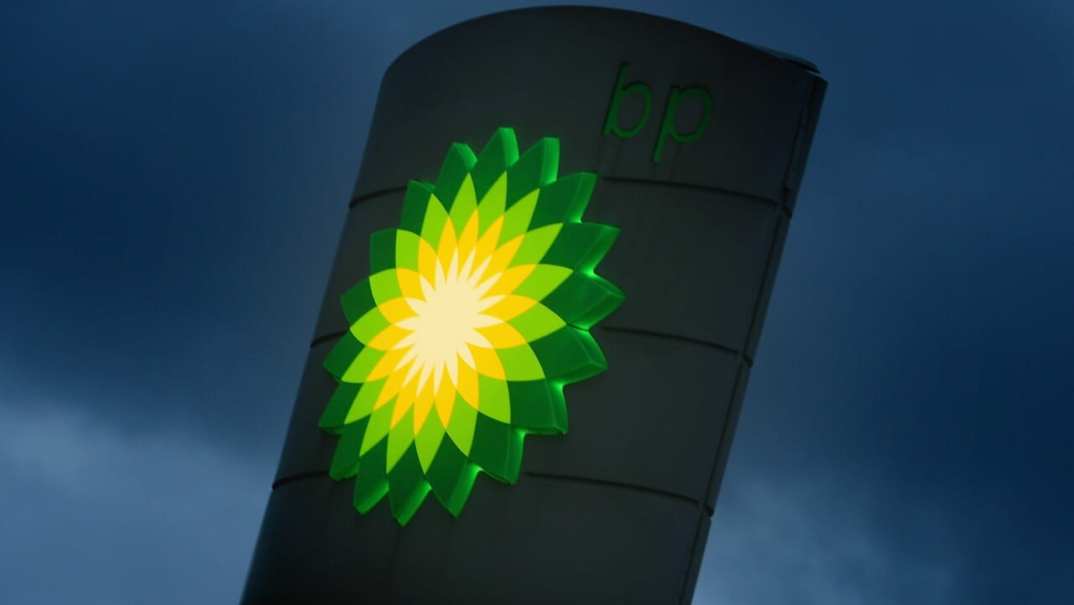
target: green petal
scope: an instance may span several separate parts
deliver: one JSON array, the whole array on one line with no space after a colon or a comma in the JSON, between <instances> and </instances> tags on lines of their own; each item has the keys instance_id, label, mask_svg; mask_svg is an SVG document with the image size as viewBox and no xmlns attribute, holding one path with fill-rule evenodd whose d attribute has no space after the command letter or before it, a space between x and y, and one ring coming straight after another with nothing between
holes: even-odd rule
<instances>
[{"instance_id":1,"label":"green petal","mask_svg":"<svg viewBox=\"0 0 1074 605\"><path fill-rule=\"evenodd\" d=\"M592 223L569 223L564 225L555 241L541 260L542 263L573 268L584 272L593 270L614 243L619 233L618 228Z\"/></svg>"},{"instance_id":2,"label":"green petal","mask_svg":"<svg viewBox=\"0 0 1074 605\"><path fill-rule=\"evenodd\" d=\"M478 415L473 448L470 453L469 458L486 472L502 482L513 483L518 480L523 439L522 433L508 425L499 422L483 415Z\"/></svg>"},{"instance_id":3,"label":"green petal","mask_svg":"<svg viewBox=\"0 0 1074 605\"><path fill-rule=\"evenodd\" d=\"M451 200L454 204L457 200L456 196L466 176L477 162L477 158L472 150L468 145L461 143L453 143L449 149L438 175L435 185L435 190L439 198L443 200Z\"/></svg>"},{"instance_id":4,"label":"green petal","mask_svg":"<svg viewBox=\"0 0 1074 605\"><path fill-rule=\"evenodd\" d=\"M368 278L364 278L352 287L347 290L341 297L341 305L348 323L353 323L357 321L368 312L376 307L376 301L373 295L370 283Z\"/></svg>"},{"instance_id":5,"label":"green petal","mask_svg":"<svg viewBox=\"0 0 1074 605\"><path fill-rule=\"evenodd\" d=\"M503 423L510 423L511 416L509 395L507 385L504 381L482 375L479 375L478 385L479 391L479 412Z\"/></svg>"},{"instance_id":6,"label":"green petal","mask_svg":"<svg viewBox=\"0 0 1074 605\"><path fill-rule=\"evenodd\" d=\"M406 525L416 512L429 492L429 485L424 481L422 471L414 448L409 448L394 467L388 472L389 492L389 500L393 515L400 525Z\"/></svg>"},{"instance_id":7,"label":"green petal","mask_svg":"<svg viewBox=\"0 0 1074 605\"><path fill-rule=\"evenodd\" d=\"M421 233L422 227L430 199L435 199L434 186L428 183L413 180L408 182L403 204L400 228L415 233Z\"/></svg>"},{"instance_id":8,"label":"green petal","mask_svg":"<svg viewBox=\"0 0 1074 605\"><path fill-rule=\"evenodd\" d=\"M569 175L542 188L541 201L534 214L531 224L531 228L553 223L570 222L576 222L580 220L589 201L598 176L594 173L582 172Z\"/></svg>"},{"instance_id":9,"label":"green petal","mask_svg":"<svg viewBox=\"0 0 1074 605\"><path fill-rule=\"evenodd\" d=\"M454 224L457 233L461 233L467 223L477 208L477 198L472 179L470 175L466 175L461 184L452 204L449 215Z\"/></svg>"},{"instance_id":10,"label":"green petal","mask_svg":"<svg viewBox=\"0 0 1074 605\"><path fill-rule=\"evenodd\" d=\"M600 276L574 273L543 300L543 304L568 323L581 328L588 328L604 318L619 307L625 297L620 289Z\"/></svg>"},{"instance_id":11,"label":"green petal","mask_svg":"<svg viewBox=\"0 0 1074 605\"><path fill-rule=\"evenodd\" d=\"M336 480L352 477L358 473L360 457L360 445L365 429L365 421L346 426L342 430L341 437L336 446L329 470L329 476Z\"/></svg>"},{"instance_id":12,"label":"green petal","mask_svg":"<svg viewBox=\"0 0 1074 605\"><path fill-rule=\"evenodd\" d=\"M555 181L558 172L559 150L559 141L554 138L543 138L525 151L515 164L508 169L507 188L507 200L508 206L521 199L528 194Z\"/></svg>"},{"instance_id":13,"label":"green petal","mask_svg":"<svg viewBox=\"0 0 1074 605\"><path fill-rule=\"evenodd\" d=\"M504 372L507 380L512 381L538 380L545 377L541 362L533 349L527 343L516 347L497 349L496 352L504 368Z\"/></svg>"},{"instance_id":14,"label":"green petal","mask_svg":"<svg viewBox=\"0 0 1074 605\"><path fill-rule=\"evenodd\" d=\"M493 222L504 215L506 202L506 186L507 176L505 172L495 181L489 189L482 197L478 205L479 222L478 233L484 233Z\"/></svg>"},{"instance_id":15,"label":"green petal","mask_svg":"<svg viewBox=\"0 0 1074 605\"><path fill-rule=\"evenodd\" d=\"M500 241L505 242L525 233L528 229L529 224L540 194L540 190L535 190L525 196L507 209L504 216L504 222L501 234Z\"/></svg>"},{"instance_id":16,"label":"green petal","mask_svg":"<svg viewBox=\"0 0 1074 605\"><path fill-rule=\"evenodd\" d=\"M423 471L428 472L434 459L446 432L436 415L436 411L432 411L414 440L419 460Z\"/></svg>"},{"instance_id":17,"label":"green petal","mask_svg":"<svg viewBox=\"0 0 1074 605\"><path fill-rule=\"evenodd\" d=\"M555 242L563 226L558 224L544 226L526 233L520 246L510 264L514 266L539 263Z\"/></svg>"},{"instance_id":18,"label":"green petal","mask_svg":"<svg viewBox=\"0 0 1074 605\"><path fill-rule=\"evenodd\" d=\"M494 183L509 167L518 161L518 147L514 131L509 128L499 128L492 136L486 145L478 155L476 163L471 170L474 182L477 198L481 199Z\"/></svg>"},{"instance_id":19,"label":"green petal","mask_svg":"<svg viewBox=\"0 0 1074 605\"><path fill-rule=\"evenodd\" d=\"M413 430L413 406L404 413L403 417L399 419L395 426L390 428L388 434L388 449L386 462L389 474L406 451L410 448L413 443L415 438Z\"/></svg>"},{"instance_id":20,"label":"green petal","mask_svg":"<svg viewBox=\"0 0 1074 605\"><path fill-rule=\"evenodd\" d=\"M566 322L548 307L538 302L532 307L518 316L508 321L522 336L527 342L531 342L547 335L563 327Z\"/></svg>"},{"instance_id":21,"label":"green petal","mask_svg":"<svg viewBox=\"0 0 1074 605\"><path fill-rule=\"evenodd\" d=\"M587 331L568 326L530 344L542 363L544 372L549 378L568 383L579 381L599 373L607 368L607 362L597 343Z\"/></svg>"},{"instance_id":22,"label":"green petal","mask_svg":"<svg viewBox=\"0 0 1074 605\"><path fill-rule=\"evenodd\" d=\"M371 341L386 328L391 324L388 321L377 307L373 307L350 326L349 330L352 335L362 343L367 344Z\"/></svg>"},{"instance_id":23,"label":"green petal","mask_svg":"<svg viewBox=\"0 0 1074 605\"><path fill-rule=\"evenodd\" d=\"M354 490L353 504L358 511L364 514L368 511L388 493L388 485L385 461L387 446L382 440L377 446L362 455L359 465Z\"/></svg>"},{"instance_id":24,"label":"green petal","mask_svg":"<svg viewBox=\"0 0 1074 605\"><path fill-rule=\"evenodd\" d=\"M348 332L343 334L327 355L323 363L323 367L331 374L338 379L341 379L356 358L364 348L362 344L351 334Z\"/></svg>"},{"instance_id":25,"label":"green petal","mask_svg":"<svg viewBox=\"0 0 1074 605\"><path fill-rule=\"evenodd\" d=\"M459 450L465 454L469 453L472 445L477 412L458 395L453 406L453 411L446 428L449 436Z\"/></svg>"},{"instance_id":26,"label":"green petal","mask_svg":"<svg viewBox=\"0 0 1074 605\"><path fill-rule=\"evenodd\" d=\"M358 384L339 383L332 395L326 408L320 417L319 426L324 429L336 431L344 425L349 412L363 386Z\"/></svg>"},{"instance_id":27,"label":"green petal","mask_svg":"<svg viewBox=\"0 0 1074 605\"><path fill-rule=\"evenodd\" d=\"M393 299L402 297L397 275L395 269L388 269L374 274L369 278L370 286L375 300L378 305Z\"/></svg>"},{"instance_id":28,"label":"green petal","mask_svg":"<svg viewBox=\"0 0 1074 605\"><path fill-rule=\"evenodd\" d=\"M561 385L545 380L538 381L508 382L512 409L512 424L529 432L548 434L564 434L567 430L567 414Z\"/></svg>"},{"instance_id":29,"label":"green petal","mask_svg":"<svg viewBox=\"0 0 1074 605\"><path fill-rule=\"evenodd\" d=\"M573 272L570 268L544 264L537 264L533 271L514 291L515 295L524 296L539 301L543 299L562 284Z\"/></svg>"},{"instance_id":30,"label":"green petal","mask_svg":"<svg viewBox=\"0 0 1074 605\"><path fill-rule=\"evenodd\" d=\"M435 496L448 510L452 515L457 517L470 494L479 467L470 463L465 455L455 445L450 439L443 440L427 473L426 478L430 485Z\"/></svg>"},{"instance_id":31,"label":"green petal","mask_svg":"<svg viewBox=\"0 0 1074 605\"><path fill-rule=\"evenodd\" d=\"M348 382L352 383L365 381L384 354L384 352L368 347L364 347L357 355L339 379L343 382ZM343 338L353 338L352 334L346 333Z\"/></svg>"},{"instance_id":32,"label":"green petal","mask_svg":"<svg viewBox=\"0 0 1074 605\"><path fill-rule=\"evenodd\" d=\"M397 229L382 229L371 234L369 248L371 274L376 274L388 270L393 269L395 265L396 249Z\"/></svg>"},{"instance_id":33,"label":"green petal","mask_svg":"<svg viewBox=\"0 0 1074 605\"><path fill-rule=\"evenodd\" d=\"M420 238L417 234L409 231L401 230L397 230L395 242L395 266L398 268L405 268L413 270L418 270L418 253Z\"/></svg>"},{"instance_id":34,"label":"green petal","mask_svg":"<svg viewBox=\"0 0 1074 605\"><path fill-rule=\"evenodd\" d=\"M362 383L361 387L348 412L343 423L348 424L367 417L372 414L374 404L382 390L386 380L382 379L374 382L368 382Z\"/></svg>"},{"instance_id":35,"label":"green petal","mask_svg":"<svg viewBox=\"0 0 1074 605\"><path fill-rule=\"evenodd\" d=\"M384 468L385 472L387 468L386 458L387 452L387 444L385 437L388 435L393 407L390 402L375 410L370 415L366 430L362 440L360 451L363 456L383 444L385 449L384 452L385 456Z\"/></svg>"},{"instance_id":36,"label":"green petal","mask_svg":"<svg viewBox=\"0 0 1074 605\"><path fill-rule=\"evenodd\" d=\"M426 212L420 233L422 239L429 243L434 249L438 246L440 237L443 231L444 226L448 219L448 214L441 202L436 196L431 196L426 208Z\"/></svg>"}]
</instances>

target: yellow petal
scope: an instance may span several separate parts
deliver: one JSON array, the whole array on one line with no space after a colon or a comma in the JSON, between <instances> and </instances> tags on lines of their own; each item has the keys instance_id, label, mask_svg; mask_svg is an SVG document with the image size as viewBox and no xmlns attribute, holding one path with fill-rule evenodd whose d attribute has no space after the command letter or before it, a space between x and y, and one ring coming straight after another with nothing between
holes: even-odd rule
<instances>
[{"instance_id":1,"label":"yellow petal","mask_svg":"<svg viewBox=\"0 0 1074 605\"><path fill-rule=\"evenodd\" d=\"M521 245L523 240L523 236L518 236L504 244L495 251L492 256L489 264L485 271L484 275L491 277L499 275L505 271Z\"/></svg>"},{"instance_id":2,"label":"yellow petal","mask_svg":"<svg viewBox=\"0 0 1074 605\"><path fill-rule=\"evenodd\" d=\"M414 431L415 435L420 431L426 420L432 408L434 401L434 392L431 382L427 384L418 393L414 403Z\"/></svg>"},{"instance_id":3,"label":"yellow petal","mask_svg":"<svg viewBox=\"0 0 1074 605\"><path fill-rule=\"evenodd\" d=\"M404 298L408 298L421 300L425 300L424 293L420 283L420 274L412 269L396 268L396 275L400 290Z\"/></svg>"},{"instance_id":4,"label":"yellow petal","mask_svg":"<svg viewBox=\"0 0 1074 605\"><path fill-rule=\"evenodd\" d=\"M481 347L475 347L471 346L469 348L474 359L477 371L481 374L492 378L505 379L505 372L501 362L498 356L493 349ZM475 371L464 364L460 364L460 378L464 369L468 372L473 372ZM476 407L476 396L474 402L467 398L467 401Z\"/></svg>"},{"instance_id":5,"label":"yellow petal","mask_svg":"<svg viewBox=\"0 0 1074 605\"><path fill-rule=\"evenodd\" d=\"M476 245L476 257L479 262L493 254L497 247L504 220L503 215L496 219L480 237Z\"/></svg>"},{"instance_id":6,"label":"yellow petal","mask_svg":"<svg viewBox=\"0 0 1074 605\"><path fill-rule=\"evenodd\" d=\"M436 393L435 402L437 413L442 425L446 428L450 420L457 392L454 384L447 380L443 380L439 388Z\"/></svg>"},{"instance_id":7,"label":"yellow petal","mask_svg":"<svg viewBox=\"0 0 1074 605\"><path fill-rule=\"evenodd\" d=\"M405 329L395 324L393 324L386 327L373 338L368 346L381 351L388 351L397 345L401 339L411 333L410 330Z\"/></svg>"},{"instance_id":8,"label":"yellow petal","mask_svg":"<svg viewBox=\"0 0 1074 605\"><path fill-rule=\"evenodd\" d=\"M466 223L459 236L457 247L459 251L459 258L466 259L473 252L477 242L477 237L479 221L478 213L475 210Z\"/></svg>"},{"instance_id":9,"label":"yellow petal","mask_svg":"<svg viewBox=\"0 0 1074 605\"><path fill-rule=\"evenodd\" d=\"M448 267L453 256L456 255L458 250L456 232L453 221L447 220L445 224L439 240L438 258L442 267Z\"/></svg>"},{"instance_id":10,"label":"yellow petal","mask_svg":"<svg viewBox=\"0 0 1074 605\"><path fill-rule=\"evenodd\" d=\"M404 381L404 373L401 371L389 374L384 386L378 396L377 400L374 405L374 410L380 409L397 395Z\"/></svg>"},{"instance_id":11,"label":"yellow petal","mask_svg":"<svg viewBox=\"0 0 1074 605\"><path fill-rule=\"evenodd\" d=\"M536 266L534 263L512 267L502 272L490 289L486 292L486 296L501 295L510 294L527 278L532 274Z\"/></svg>"},{"instance_id":12,"label":"yellow petal","mask_svg":"<svg viewBox=\"0 0 1074 605\"><path fill-rule=\"evenodd\" d=\"M387 321L392 324L397 323L415 315L413 308L404 298L396 298L385 302L379 305L378 308Z\"/></svg>"},{"instance_id":13,"label":"yellow petal","mask_svg":"<svg viewBox=\"0 0 1074 605\"><path fill-rule=\"evenodd\" d=\"M516 347L526 343L525 338L514 327L507 323L498 323L494 325L477 330L497 349ZM491 376L493 375L482 371L483 367L480 360L476 360L477 355L475 353L475 359L478 364L478 371L486 375ZM499 371L503 374L502 365Z\"/></svg>"},{"instance_id":14,"label":"yellow petal","mask_svg":"<svg viewBox=\"0 0 1074 605\"><path fill-rule=\"evenodd\" d=\"M366 379L367 382L372 382L385 377L390 374L395 373L396 367L404 355L404 351L400 349L396 349L387 351L376 364Z\"/></svg>"},{"instance_id":15,"label":"yellow petal","mask_svg":"<svg viewBox=\"0 0 1074 605\"><path fill-rule=\"evenodd\" d=\"M464 363L459 365L457 390L464 400L474 409L478 409L479 400L478 389L478 376L476 371Z\"/></svg>"},{"instance_id":16,"label":"yellow petal","mask_svg":"<svg viewBox=\"0 0 1074 605\"><path fill-rule=\"evenodd\" d=\"M421 276L431 283L435 280L437 261L437 251L428 243L423 239L419 240L418 261L418 271Z\"/></svg>"},{"instance_id":17,"label":"yellow petal","mask_svg":"<svg viewBox=\"0 0 1074 605\"><path fill-rule=\"evenodd\" d=\"M390 427L394 428L410 408L414 402L416 397L416 384L412 381L402 388L395 403L390 423Z\"/></svg>"},{"instance_id":18,"label":"yellow petal","mask_svg":"<svg viewBox=\"0 0 1074 605\"><path fill-rule=\"evenodd\" d=\"M536 304L536 301L529 297L513 295L506 295L485 309L481 311L484 315L495 317L507 321L517 316L531 308Z\"/></svg>"}]
</instances>

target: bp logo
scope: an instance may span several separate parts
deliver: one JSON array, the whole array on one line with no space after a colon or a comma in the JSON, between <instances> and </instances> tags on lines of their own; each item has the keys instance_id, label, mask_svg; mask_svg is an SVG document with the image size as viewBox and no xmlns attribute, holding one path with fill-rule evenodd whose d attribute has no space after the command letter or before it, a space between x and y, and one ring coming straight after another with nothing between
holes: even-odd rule
<instances>
[{"instance_id":1,"label":"bp logo","mask_svg":"<svg viewBox=\"0 0 1074 605\"><path fill-rule=\"evenodd\" d=\"M518 480L524 437L529 434L562 434L568 429L563 386L592 376L606 369L605 357L587 329L617 308L624 296L618 288L593 272L618 235L614 227L580 221L598 177L590 172L558 177L558 139L544 138L520 155L513 129L500 128L477 156L468 145L455 143L450 148L435 183L409 182L398 228L375 232L370 240L371 274L342 295L342 307L351 327L331 351L323 365L339 382L320 421L321 427L340 436L329 473L336 480L355 477L354 506L364 514L387 494L393 515L400 524L408 523L430 491L456 517L463 509L479 470L509 485Z\"/></svg>"}]
</instances>

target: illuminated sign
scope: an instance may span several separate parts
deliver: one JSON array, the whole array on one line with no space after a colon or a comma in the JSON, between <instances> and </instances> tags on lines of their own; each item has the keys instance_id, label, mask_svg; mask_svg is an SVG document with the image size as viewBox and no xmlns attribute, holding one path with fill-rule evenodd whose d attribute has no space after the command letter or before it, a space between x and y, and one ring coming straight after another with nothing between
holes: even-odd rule
<instances>
[{"instance_id":1,"label":"illuminated sign","mask_svg":"<svg viewBox=\"0 0 1074 605\"><path fill-rule=\"evenodd\" d=\"M499 128L478 156L466 144L452 144L435 183L409 182L399 228L375 232L370 240L371 274L342 295L342 308L350 326L323 364L339 383L319 423L320 427L340 436L329 472L336 481L355 476L354 506L364 514L387 494L393 515L400 524L407 524L430 491L452 515L459 515L480 470L507 484L518 480L524 437L528 434L563 434L568 428L562 387L605 370L605 357L587 329L619 307L624 293L593 271L618 236L617 228L580 221L598 177L590 172L558 177L558 139L544 138L520 155L513 129Z\"/></svg>"}]
</instances>

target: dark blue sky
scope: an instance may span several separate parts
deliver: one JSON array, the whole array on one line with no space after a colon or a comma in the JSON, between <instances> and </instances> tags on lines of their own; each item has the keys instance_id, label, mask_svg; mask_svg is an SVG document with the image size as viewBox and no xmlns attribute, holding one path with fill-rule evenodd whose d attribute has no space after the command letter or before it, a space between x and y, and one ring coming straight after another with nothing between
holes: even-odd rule
<instances>
[{"instance_id":1,"label":"dark blue sky","mask_svg":"<svg viewBox=\"0 0 1074 605\"><path fill-rule=\"evenodd\" d=\"M0 200L0 482L0 603L178 603L235 601L241 589L383 71L398 52L430 33L465 18L530 3L351 2L129 3L16 1L0 7ZM695 601L753 605L797 603L1057 603L1074 599L1074 473L1071 350L1074 332L1074 6L1065 0L1012 2L725 2L608 3L677 18L813 60L830 85L717 511Z\"/></svg>"}]
</instances>

